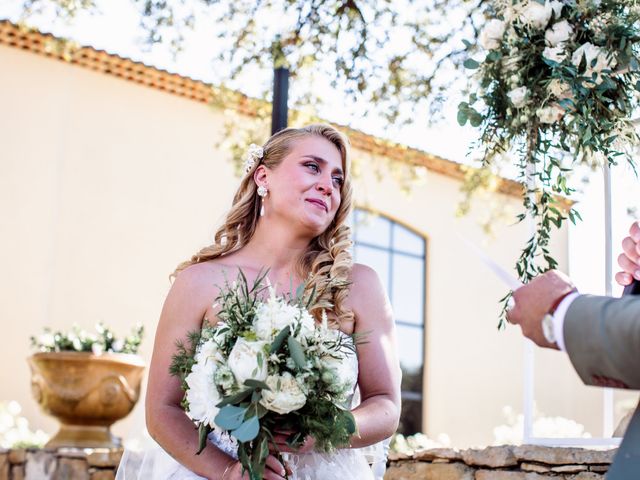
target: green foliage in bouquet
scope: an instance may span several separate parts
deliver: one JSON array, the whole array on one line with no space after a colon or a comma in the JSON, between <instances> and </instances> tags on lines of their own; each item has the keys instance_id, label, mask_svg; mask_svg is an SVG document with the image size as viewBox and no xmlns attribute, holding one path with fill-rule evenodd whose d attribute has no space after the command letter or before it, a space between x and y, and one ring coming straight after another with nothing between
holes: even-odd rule
<instances>
[{"instance_id":1,"label":"green foliage in bouquet","mask_svg":"<svg viewBox=\"0 0 640 480\"><path fill-rule=\"evenodd\" d=\"M630 117L638 105L640 86L639 38L640 10L636 1L604 0L548 1L542 0L496 0L493 4L493 18L486 22L479 41L487 53L482 62L469 57L464 64L473 74L479 86L458 109L458 122L480 128L479 148L483 168L490 168L507 155L514 155L519 180L523 183L523 204L526 211L517 217L520 222L528 215L535 221L536 231L527 242L515 266L520 277L525 282L558 264L548 250L552 227L559 228L567 218L574 223L581 215L573 208L563 208L556 195L568 196L575 190L570 186L569 175L577 165L595 166L614 165L624 158L635 170L630 149L639 139Z\"/></svg>"},{"instance_id":2,"label":"green foliage in bouquet","mask_svg":"<svg viewBox=\"0 0 640 480\"><path fill-rule=\"evenodd\" d=\"M141 344L145 328L140 324L134 326L130 334L122 340L118 339L110 328L99 322L95 327L96 333L90 333L74 325L70 331L54 331L47 327L42 335L30 337L32 347L41 352L57 352L66 351L89 352L96 354L107 353L123 353L136 354Z\"/></svg>"},{"instance_id":3,"label":"green foliage in bouquet","mask_svg":"<svg viewBox=\"0 0 640 480\"><path fill-rule=\"evenodd\" d=\"M205 320L202 330L190 334L186 342L179 342L169 372L180 379L185 395L181 404L189 416L196 422L199 432L199 453L205 448L208 435L215 426L237 439L239 460L252 479L262 478L270 446L275 447L274 434L291 431L286 443L294 449L301 447L309 434L315 439L315 449L327 452L348 444L356 429L355 420L349 409L349 402L357 379L347 377L339 366L350 355L355 355L355 339L327 327L326 315L318 326L307 310L315 300L315 291L306 294L304 284L286 298L276 297L274 290L264 285L267 272L260 273L251 286L241 270L233 283L226 281L216 300L219 322L214 326Z\"/></svg>"}]
</instances>

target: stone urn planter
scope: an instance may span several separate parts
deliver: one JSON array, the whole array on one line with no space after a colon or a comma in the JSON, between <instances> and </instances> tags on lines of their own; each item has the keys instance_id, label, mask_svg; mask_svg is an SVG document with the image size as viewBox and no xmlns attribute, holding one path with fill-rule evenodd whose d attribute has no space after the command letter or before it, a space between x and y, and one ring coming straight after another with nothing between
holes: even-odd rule
<instances>
[{"instance_id":1,"label":"stone urn planter","mask_svg":"<svg viewBox=\"0 0 640 480\"><path fill-rule=\"evenodd\" d=\"M120 440L111 434L110 426L130 413L139 398L144 363L141 357L132 354L108 353L97 355L86 352L64 352L37 353L28 358L32 375L31 380L32 393L44 411L58 420L60 428L56 435L46 444L46 448L70 447L93 448L111 448L120 446Z\"/></svg>"}]
</instances>

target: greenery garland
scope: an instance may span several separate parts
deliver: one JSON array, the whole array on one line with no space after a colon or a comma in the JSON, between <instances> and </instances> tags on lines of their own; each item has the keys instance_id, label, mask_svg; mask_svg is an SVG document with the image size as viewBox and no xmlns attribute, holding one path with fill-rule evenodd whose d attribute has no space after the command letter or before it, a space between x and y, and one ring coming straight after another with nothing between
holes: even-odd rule
<instances>
[{"instance_id":1,"label":"greenery garland","mask_svg":"<svg viewBox=\"0 0 640 480\"><path fill-rule=\"evenodd\" d=\"M640 63L638 55L640 10L636 2L607 0L526 1L498 0L493 3L493 17L487 21L480 37L480 43L486 52L484 60L466 59L465 67L473 71L480 87L458 106L458 121L462 126L468 122L482 131L479 140L482 167L489 168L506 155L515 155L518 178L522 183L525 212L517 216L519 222L529 215L536 227L516 263L517 273L525 283L538 274L558 265L548 250L552 227L560 228L567 216L573 223L581 217L574 207L562 208L559 196L570 196L574 189L569 185L568 176L578 164L598 167L617 164L620 159L625 160L636 170L629 148L640 140L631 120L632 112L637 108L640 88ZM511 293L502 298L505 308ZM504 314L499 324L504 326Z\"/></svg>"}]
</instances>

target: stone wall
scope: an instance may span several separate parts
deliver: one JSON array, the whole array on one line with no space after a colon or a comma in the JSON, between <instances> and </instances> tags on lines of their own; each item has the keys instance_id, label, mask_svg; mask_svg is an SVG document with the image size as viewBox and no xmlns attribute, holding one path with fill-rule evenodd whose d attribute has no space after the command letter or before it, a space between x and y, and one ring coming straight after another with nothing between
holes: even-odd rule
<instances>
[{"instance_id":1,"label":"stone wall","mask_svg":"<svg viewBox=\"0 0 640 480\"><path fill-rule=\"evenodd\" d=\"M0 450L0 480L113 480L115 476L115 471L122 455L122 449L87 449L61 448L56 450L36 449L28 449Z\"/></svg>"},{"instance_id":2,"label":"stone wall","mask_svg":"<svg viewBox=\"0 0 640 480\"><path fill-rule=\"evenodd\" d=\"M616 450L601 451L572 448L525 446L502 446L468 450L432 449L418 452L411 456L391 454L385 480L542 480L546 479L567 480L592 480L603 479ZM62 448L57 450L33 449L0 450L0 480L114 480L116 468L122 455L122 449L82 449Z\"/></svg>"},{"instance_id":3,"label":"stone wall","mask_svg":"<svg viewBox=\"0 0 640 480\"><path fill-rule=\"evenodd\" d=\"M542 480L546 479L567 480L592 480L603 479L610 465L616 450L590 450L578 448L545 447L525 445L492 447L481 449L456 450L443 448L420 451L411 456L394 454L390 456L388 469L384 480Z\"/></svg>"}]
</instances>

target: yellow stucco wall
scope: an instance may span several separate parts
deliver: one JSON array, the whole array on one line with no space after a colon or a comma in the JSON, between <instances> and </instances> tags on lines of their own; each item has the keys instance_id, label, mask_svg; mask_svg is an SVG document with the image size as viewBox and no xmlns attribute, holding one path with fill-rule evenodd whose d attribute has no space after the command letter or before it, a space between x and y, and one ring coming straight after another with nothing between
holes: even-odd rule
<instances>
[{"instance_id":1,"label":"yellow stucco wall","mask_svg":"<svg viewBox=\"0 0 640 480\"><path fill-rule=\"evenodd\" d=\"M169 285L168 277L175 265L209 242L229 203L237 182L225 153L215 148L223 131L224 116L206 105L12 48L0 46L0 106L0 224L2 265L0 315L4 327L0 357L0 400L19 400L32 424L53 433L55 422L40 413L29 392L29 372L25 359L29 354L29 335L41 332L43 327L66 328L75 322L88 329L101 320L123 334L136 322L144 322L148 332L141 353L148 361L157 319ZM488 254L507 267L514 263L527 232L527 225L498 227L496 238L487 244L473 217L457 220L452 216L459 197L457 181L434 173L410 196L403 195L389 177L379 182L366 172L356 185L358 204L383 212L428 236L425 401L425 424L428 435L448 434L456 446L489 444L493 438L492 428L504 422L501 411L504 404L522 410L523 343L517 330L496 331L498 300L504 293L504 288L458 240L458 232L485 247ZM574 418L598 435L600 393L582 386L563 353L537 351L537 401L544 412ZM129 418L115 425L114 432L129 438L138 436L144 424L141 402ZM556 236L554 250L561 266L566 266L567 235L565 229ZM501 197L502 201L517 208L518 199Z\"/></svg>"}]
</instances>

